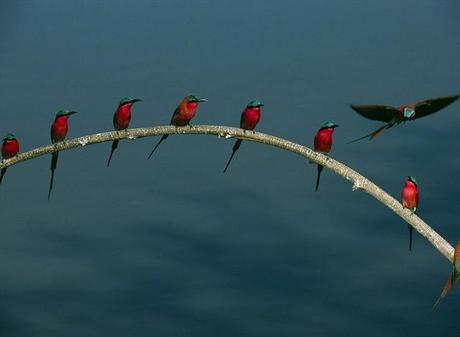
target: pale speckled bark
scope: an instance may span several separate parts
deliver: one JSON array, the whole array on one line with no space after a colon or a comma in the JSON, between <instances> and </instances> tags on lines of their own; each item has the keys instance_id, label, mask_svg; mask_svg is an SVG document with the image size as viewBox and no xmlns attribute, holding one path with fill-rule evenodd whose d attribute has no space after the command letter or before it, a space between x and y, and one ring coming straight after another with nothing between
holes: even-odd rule
<instances>
[{"instance_id":1,"label":"pale speckled bark","mask_svg":"<svg viewBox=\"0 0 460 337\"><path fill-rule=\"evenodd\" d=\"M124 131L115 131L95 134L72 139L59 143L38 148L19 154L11 159L2 161L0 165L0 169L27 160L50 153L57 150L62 151L88 145L110 141L117 139L131 139L168 134L202 134L215 135L221 138L239 138L274 146L303 156L314 162L322 165L351 182L353 190L363 190L388 207L413 227L424 237L443 255L451 262L453 261L454 248L443 238L415 214L408 210L403 208L400 202L393 198L379 187L349 167L329 157L316 152L304 146L270 135L231 127L204 125L197 125L190 127L161 126L132 129Z\"/></svg>"}]
</instances>

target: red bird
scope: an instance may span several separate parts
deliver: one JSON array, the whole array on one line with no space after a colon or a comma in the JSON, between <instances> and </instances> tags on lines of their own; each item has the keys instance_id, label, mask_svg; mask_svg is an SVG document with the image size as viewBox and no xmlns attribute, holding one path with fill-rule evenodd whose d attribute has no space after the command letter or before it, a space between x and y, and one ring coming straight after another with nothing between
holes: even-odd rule
<instances>
[{"instance_id":1,"label":"red bird","mask_svg":"<svg viewBox=\"0 0 460 337\"><path fill-rule=\"evenodd\" d=\"M190 125L190 122L194 117L196 113L199 103L203 102L207 102L207 99L199 98L193 95L188 96L184 97L175 110L172 116L170 124L177 127ZM169 135L162 135L162 137L153 149L149 155L147 159L151 159L150 158L158 147Z\"/></svg>"},{"instance_id":2,"label":"red bird","mask_svg":"<svg viewBox=\"0 0 460 337\"><path fill-rule=\"evenodd\" d=\"M19 143L18 141L13 134L9 133L3 140L2 147L2 155L3 159L8 159L14 157L19 151ZM7 167L3 168L2 168L0 176L0 185L7 170Z\"/></svg>"},{"instance_id":3,"label":"red bird","mask_svg":"<svg viewBox=\"0 0 460 337\"><path fill-rule=\"evenodd\" d=\"M260 119L261 115L261 107L265 105L258 100L254 100L249 102L245 109L243 111L241 115L240 124L240 128L247 130L254 130ZM236 152L239 148L243 140L237 139L233 147L232 153L225 167L223 172L225 173Z\"/></svg>"},{"instance_id":4,"label":"red bird","mask_svg":"<svg viewBox=\"0 0 460 337\"><path fill-rule=\"evenodd\" d=\"M448 96L428 99L412 104L397 107L385 105L349 105L352 109L362 116L369 119L381 121L387 123L376 130L364 136L349 142L352 143L367 138L371 140L381 134L387 129L404 122L417 119L435 113L451 104L460 98L460 94Z\"/></svg>"},{"instance_id":5,"label":"red bird","mask_svg":"<svg viewBox=\"0 0 460 337\"><path fill-rule=\"evenodd\" d=\"M410 209L414 213L416 212L418 205L419 198L418 187L415 177L408 176L401 193L402 203L402 207ZM409 251L412 247L412 239L413 227L408 224L409 232Z\"/></svg>"},{"instance_id":6,"label":"red bird","mask_svg":"<svg viewBox=\"0 0 460 337\"><path fill-rule=\"evenodd\" d=\"M113 121L114 129L118 131L127 129L129 125L131 118L131 108L134 103L141 101L141 99L134 98L130 97L126 97L120 100L117 110L114 112ZM111 152L107 163L107 167L109 167L112 156L115 150L118 146L119 140L114 140L112 143Z\"/></svg>"},{"instance_id":7,"label":"red bird","mask_svg":"<svg viewBox=\"0 0 460 337\"><path fill-rule=\"evenodd\" d=\"M333 141L332 135L336 127L340 126L336 124L331 122L325 122L322 126L317 132L314 138L314 150L323 154L328 155L331 149ZM318 165L317 173L317 177L315 191L318 191L319 187L321 173L323 169L323 165Z\"/></svg>"},{"instance_id":8,"label":"red bird","mask_svg":"<svg viewBox=\"0 0 460 337\"><path fill-rule=\"evenodd\" d=\"M68 129L68 120L71 115L78 112L65 110L61 110L57 112L54 122L53 121L51 128L51 140L53 144L64 140L66 136ZM52 156L51 167L51 175L49 188L48 195L48 201L50 198L51 191L53 187L54 173L57 166L59 152L53 152Z\"/></svg>"},{"instance_id":9,"label":"red bird","mask_svg":"<svg viewBox=\"0 0 460 337\"><path fill-rule=\"evenodd\" d=\"M457 281L460 275L460 240L456 245L454 255L453 266L453 270L444 287L441 294L436 302L433 307L433 309L436 309L438 305L439 305L441 301L449 292L453 287L455 282Z\"/></svg>"}]
</instances>

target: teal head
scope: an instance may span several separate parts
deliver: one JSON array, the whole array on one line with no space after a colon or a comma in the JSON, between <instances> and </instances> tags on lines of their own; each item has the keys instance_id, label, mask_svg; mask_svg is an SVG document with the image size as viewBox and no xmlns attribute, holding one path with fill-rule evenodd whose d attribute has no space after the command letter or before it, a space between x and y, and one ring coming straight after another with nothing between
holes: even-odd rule
<instances>
[{"instance_id":1,"label":"teal head","mask_svg":"<svg viewBox=\"0 0 460 337\"><path fill-rule=\"evenodd\" d=\"M404 107L403 108L403 114L404 118L408 119L413 117L415 114L415 108L412 106L406 106Z\"/></svg>"},{"instance_id":2,"label":"teal head","mask_svg":"<svg viewBox=\"0 0 460 337\"><path fill-rule=\"evenodd\" d=\"M78 113L75 111L64 110L60 110L56 113L56 117L64 117L64 116L68 117L73 114Z\"/></svg>"},{"instance_id":3,"label":"teal head","mask_svg":"<svg viewBox=\"0 0 460 337\"><path fill-rule=\"evenodd\" d=\"M9 132L3 140L4 141L9 141L16 140L16 138L14 134L10 133Z\"/></svg>"},{"instance_id":4,"label":"teal head","mask_svg":"<svg viewBox=\"0 0 460 337\"><path fill-rule=\"evenodd\" d=\"M138 98L134 98L129 96L122 98L119 103L120 107L122 105L129 104L133 104L137 102L142 101L142 100Z\"/></svg>"},{"instance_id":5,"label":"teal head","mask_svg":"<svg viewBox=\"0 0 460 337\"><path fill-rule=\"evenodd\" d=\"M251 101L247 104L247 108L256 108L264 106L264 104L257 100L253 100Z\"/></svg>"},{"instance_id":6,"label":"teal head","mask_svg":"<svg viewBox=\"0 0 460 337\"><path fill-rule=\"evenodd\" d=\"M328 129L332 128L333 129L339 127L339 125L332 122L328 122L330 121L326 122L321 126L321 129Z\"/></svg>"},{"instance_id":7,"label":"teal head","mask_svg":"<svg viewBox=\"0 0 460 337\"><path fill-rule=\"evenodd\" d=\"M188 95L187 97L186 95L187 102L190 103L196 103L207 102L208 100L204 98L199 98L194 95Z\"/></svg>"},{"instance_id":8,"label":"teal head","mask_svg":"<svg viewBox=\"0 0 460 337\"><path fill-rule=\"evenodd\" d=\"M417 186L417 182L415 178L413 176L409 176L408 175L407 180L413 183Z\"/></svg>"}]
</instances>

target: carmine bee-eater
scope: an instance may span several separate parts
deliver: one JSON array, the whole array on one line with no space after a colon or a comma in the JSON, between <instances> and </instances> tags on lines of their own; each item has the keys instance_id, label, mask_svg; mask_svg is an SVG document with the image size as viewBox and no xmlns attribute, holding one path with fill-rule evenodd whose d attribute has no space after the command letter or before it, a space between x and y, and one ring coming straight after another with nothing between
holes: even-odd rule
<instances>
[{"instance_id":1,"label":"carmine bee-eater","mask_svg":"<svg viewBox=\"0 0 460 337\"><path fill-rule=\"evenodd\" d=\"M333 141L333 133L336 127L340 126L336 124L331 122L325 122L322 126L317 132L314 138L314 150L321 153L328 155L331 149ZM318 191L320 182L320 178L322 170L323 170L323 166L318 164L317 173L317 177L315 191Z\"/></svg>"},{"instance_id":2,"label":"carmine bee-eater","mask_svg":"<svg viewBox=\"0 0 460 337\"><path fill-rule=\"evenodd\" d=\"M113 121L114 129L118 131L127 129L129 125L131 118L131 108L134 103L141 101L141 99L129 97L124 97L126 98L121 99L113 117ZM107 167L109 167L112 156L115 150L118 146L119 140L113 140L110 155L107 163Z\"/></svg>"},{"instance_id":3,"label":"carmine bee-eater","mask_svg":"<svg viewBox=\"0 0 460 337\"><path fill-rule=\"evenodd\" d=\"M404 208L408 208L410 210L414 213L416 212L418 206L419 198L418 187L415 177L408 176L401 193L402 205ZM408 224L409 234L409 251L411 251L412 245L412 241L413 227Z\"/></svg>"},{"instance_id":4,"label":"carmine bee-eater","mask_svg":"<svg viewBox=\"0 0 460 337\"><path fill-rule=\"evenodd\" d=\"M441 294L436 302L433 307L435 310L440 303L442 299L446 296L453 287L455 282L457 281L460 275L460 240L456 245L454 255L453 266L453 270L444 287Z\"/></svg>"},{"instance_id":5,"label":"carmine bee-eater","mask_svg":"<svg viewBox=\"0 0 460 337\"><path fill-rule=\"evenodd\" d=\"M14 157L19 151L19 143L18 141L13 134L9 133L3 140L2 147L2 155L3 159L8 159ZM4 176L7 170L7 167L3 168L2 168L0 176L0 185L2 181Z\"/></svg>"},{"instance_id":6,"label":"carmine bee-eater","mask_svg":"<svg viewBox=\"0 0 460 337\"><path fill-rule=\"evenodd\" d=\"M261 114L261 109L264 104L257 100L251 100L248 104L243 111L241 115L240 124L240 128L247 130L254 130L256 126L260 120ZM242 142L242 139L237 139L232 149L231 155L225 167L223 172L226 172L236 152L239 148Z\"/></svg>"},{"instance_id":7,"label":"carmine bee-eater","mask_svg":"<svg viewBox=\"0 0 460 337\"><path fill-rule=\"evenodd\" d=\"M177 127L190 125L190 121L194 118L195 114L196 114L199 103L203 102L207 102L207 99L199 98L193 95L189 95L184 97L176 108L172 116L170 124ZM149 155L147 159L151 159L150 158L158 147L169 135L162 135L162 137L153 149Z\"/></svg>"},{"instance_id":8,"label":"carmine bee-eater","mask_svg":"<svg viewBox=\"0 0 460 337\"><path fill-rule=\"evenodd\" d=\"M65 110L61 110L57 112L57 113L54 121L51 126L51 140L53 144L64 140L66 136L68 129L68 120L71 115L78 112ZM54 172L57 166L59 152L53 152L52 156L51 167L51 175L48 194L48 201L50 198L51 191L53 187Z\"/></svg>"},{"instance_id":9,"label":"carmine bee-eater","mask_svg":"<svg viewBox=\"0 0 460 337\"><path fill-rule=\"evenodd\" d=\"M444 108L457 100L460 96L460 94L455 95L430 99L424 100L411 105L404 105L397 107L382 105L350 105L350 107L363 117L373 120L381 121L387 123L376 130L364 136L349 142L350 143L361 140L366 138L373 139L382 133L387 129L406 121L418 119L434 113Z\"/></svg>"}]
</instances>

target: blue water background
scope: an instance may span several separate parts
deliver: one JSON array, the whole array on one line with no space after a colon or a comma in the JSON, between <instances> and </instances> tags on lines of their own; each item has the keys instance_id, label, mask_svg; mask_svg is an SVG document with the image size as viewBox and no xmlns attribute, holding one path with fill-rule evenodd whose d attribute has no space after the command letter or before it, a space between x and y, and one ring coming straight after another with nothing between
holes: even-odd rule
<instances>
[{"instance_id":1,"label":"blue water background","mask_svg":"<svg viewBox=\"0 0 460 337\"><path fill-rule=\"evenodd\" d=\"M47 202L50 156L41 157L10 168L0 189L0 336L202 336L460 336L460 289L455 289L435 314L430 310L452 266L427 242L415 233L412 253L407 252L408 234L405 222L363 192L352 192L350 183L325 170L319 193L314 193L315 168L302 158L264 145L244 142L227 174L221 174L234 142L207 136L174 136L165 141L151 161L144 160L158 139L150 138L121 142L109 170L105 166L111 145L107 143L61 153L51 202ZM374 141L346 145L347 141L376 129L381 124L361 118L347 106L351 103L377 103L398 105L460 92L460 6L457 0L318 1L165 1L0 1L0 134L16 133L23 151L49 143L49 128L56 110L64 108L80 111L70 120L69 138L112 129L112 115L120 98L129 94L144 99L133 108L132 127L167 124L181 96L192 93L210 100L201 106L194 123L238 126L241 110L250 99L260 99L265 105L258 129L311 147L314 133L325 120L339 123L331 156L348 164L398 198L406 175L416 176L420 189L419 215L453 244L460 239L460 225L458 218L460 102L435 115L393 128Z\"/></svg>"}]
</instances>

